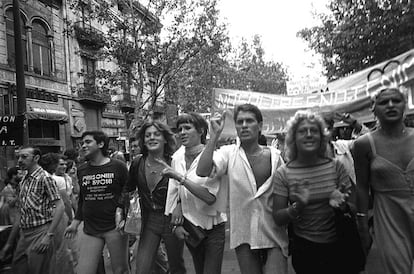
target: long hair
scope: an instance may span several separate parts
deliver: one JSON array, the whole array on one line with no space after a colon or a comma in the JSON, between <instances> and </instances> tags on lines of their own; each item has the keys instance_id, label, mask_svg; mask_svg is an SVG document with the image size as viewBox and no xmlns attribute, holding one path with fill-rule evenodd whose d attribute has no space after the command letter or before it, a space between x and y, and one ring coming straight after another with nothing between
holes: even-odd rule
<instances>
[{"instance_id":1,"label":"long hair","mask_svg":"<svg viewBox=\"0 0 414 274\"><path fill-rule=\"evenodd\" d=\"M153 126L162 133L163 136L166 141L166 143L164 146L164 156L166 159L170 159L173 153L175 152L176 142L174 135L170 129L167 125L157 121L153 120L148 120L150 121L147 121L143 124L138 132L136 137L139 141L139 145L141 152L144 156L148 156L148 150L144 143L145 135L146 130L150 127Z\"/></svg>"},{"instance_id":2,"label":"long hair","mask_svg":"<svg viewBox=\"0 0 414 274\"><path fill-rule=\"evenodd\" d=\"M194 112L189 112L191 113L186 113L182 114L177 118L176 127L178 128L180 124L187 123L192 124L199 133L201 133L201 143L204 144L206 143L206 138L208 130L208 124L206 120L199 114Z\"/></svg>"},{"instance_id":3,"label":"long hair","mask_svg":"<svg viewBox=\"0 0 414 274\"><path fill-rule=\"evenodd\" d=\"M321 141L319 149L317 153L321 157L327 157L327 149L330 138L329 132L326 128L326 124L323 118L318 114L316 114L308 110L304 111L303 110L299 110L288 120L287 125L287 132L285 141L286 157L289 161L295 160L297 157L296 134L297 129L300 123L305 120L314 123L318 126L320 133L321 137Z\"/></svg>"}]
</instances>

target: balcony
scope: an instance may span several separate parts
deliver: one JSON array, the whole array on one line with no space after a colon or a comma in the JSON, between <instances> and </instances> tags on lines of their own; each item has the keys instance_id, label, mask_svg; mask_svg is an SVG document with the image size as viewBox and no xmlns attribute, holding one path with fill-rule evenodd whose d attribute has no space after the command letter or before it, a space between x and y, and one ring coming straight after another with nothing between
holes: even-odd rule
<instances>
[{"instance_id":1,"label":"balcony","mask_svg":"<svg viewBox=\"0 0 414 274\"><path fill-rule=\"evenodd\" d=\"M132 100L131 95L128 93L124 93L122 94L122 98L119 102L119 105L123 113L133 113L135 110L136 104L135 100Z\"/></svg>"},{"instance_id":2,"label":"balcony","mask_svg":"<svg viewBox=\"0 0 414 274\"><path fill-rule=\"evenodd\" d=\"M99 30L91 26L86 24L83 22L76 22L73 27L75 35L80 47L83 49L94 51L98 51L100 49L105 46L105 38L103 33Z\"/></svg>"},{"instance_id":3,"label":"balcony","mask_svg":"<svg viewBox=\"0 0 414 274\"><path fill-rule=\"evenodd\" d=\"M107 104L111 102L111 97L109 93L104 91L103 89L99 88L95 85L94 84L82 83L83 84L78 84L77 89L78 97L78 101L81 103L100 105L102 106Z\"/></svg>"}]
</instances>

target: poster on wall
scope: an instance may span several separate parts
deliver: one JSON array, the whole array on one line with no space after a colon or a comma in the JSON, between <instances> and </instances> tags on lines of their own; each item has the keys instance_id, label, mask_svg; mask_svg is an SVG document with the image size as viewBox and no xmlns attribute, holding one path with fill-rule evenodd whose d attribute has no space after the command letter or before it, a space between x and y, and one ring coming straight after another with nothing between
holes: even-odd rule
<instances>
[{"instance_id":1,"label":"poster on wall","mask_svg":"<svg viewBox=\"0 0 414 274\"><path fill-rule=\"evenodd\" d=\"M273 134L285 130L287 120L298 110L303 109L310 109L313 111L323 113L333 112L344 113L350 113L356 117L361 122L367 122L375 120L370 109L371 103L371 98L384 88L399 86L401 90L407 94L409 113L414 113L413 92L412 84L414 77L414 49L374 66L327 84L326 88L327 92L319 93L314 93L291 96L245 91L215 88L213 94L213 104L212 113L226 111L233 111L235 106L246 103L250 103L259 107L263 115L263 134ZM235 126L229 118L224 132L233 132L229 127Z\"/></svg>"},{"instance_id":2,"label":"poster on wall","mask_svg":"<svg viewBox=\"0 0 414 274\"><path fill-rule=\"evenodd\" d=\"M0 117L0 146L16 146L23 145L23 135L24 115L5 115Z\"/></svg>"}]
</instances>

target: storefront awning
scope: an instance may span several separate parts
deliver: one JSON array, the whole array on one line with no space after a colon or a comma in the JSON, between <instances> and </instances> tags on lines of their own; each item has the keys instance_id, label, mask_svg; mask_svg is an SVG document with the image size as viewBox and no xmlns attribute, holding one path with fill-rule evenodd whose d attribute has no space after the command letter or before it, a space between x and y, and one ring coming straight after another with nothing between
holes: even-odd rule
<instances>
[{"instance_id":1,"label":"storefront awning","mask_svg":"<svg viewBox=\"0 0 414 274\"><path fill-rule=\"evenodd\" d=\"M37 102L27 102L27 119L36 119L54 121L62 123L64 123L68 122L69 118L67 112L62 106L54 104Z\"/></svg>"}]
</instances>

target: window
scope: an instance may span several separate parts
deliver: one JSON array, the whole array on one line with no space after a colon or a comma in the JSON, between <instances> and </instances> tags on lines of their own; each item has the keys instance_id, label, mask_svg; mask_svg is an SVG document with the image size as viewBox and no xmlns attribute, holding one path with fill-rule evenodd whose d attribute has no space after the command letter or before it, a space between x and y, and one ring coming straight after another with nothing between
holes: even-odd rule
<instances>
[{"instance_id":1,"label":"window","mask_svg":"<svg viewBox=\"0 0 414 274\"><path fill-rule=\"evenodd\" d=\"M58 122L54 121L40 120L29 120L28 123L29 133L29 137L32 138L45 138L59 140L59 126Z\"/></svg>"},{"instance_id":2,"label":"window","mask_svg":"<svg viewBox=\"0 0 414 274\"><path fill-rule=\"evenodd\" d=\"M84 84L86 85L93 86L95 85L96 67L96 61L93 59L89 58L85 56L82 56L82 67L84 78Z\"/></svg>"},{"instance_id":3,"label":"window","mask_svg":"<svg viewBox=\"0 0 414 274\"><path fill-rule=\"evenodd\" d=\"M12 113L10 105L11 105L10 102L10 98L8 94L4 94L3 97L4 109L4 113L2 114L7 115L11 115Z\"/></svg>"},{"instance_id":4,"label":"window","mask_svg":"<svg viewBox=\"0 0 414 274\"><path fill-rule=\"evenodd\" d=\"M16 57L15 49L14 34L14 18L12 9L8 9L6 12L6 32L7 54L7 59L9 66L14 67L15 67ZM24 68L27 72L28 68L27 47L27 36L25 26L25 21L23 16L20 17L21 23L20 21L21 28L22 40L22 44L24 51L24 58L23 56L24 64Z\"/></svg>"},{"instance_id":5,"label":"window","mask_svg":"<svg viewBox=\"0 0 414 274\"><path fill-rule=\"evenodd\" d=\"M33 68L35 73L40 75L51 76L51 52L50 45L48 40L47 29L42 22L38 21L34 21L33 24L32 34L33 48Z\"/></svg>"}]
</instances>

